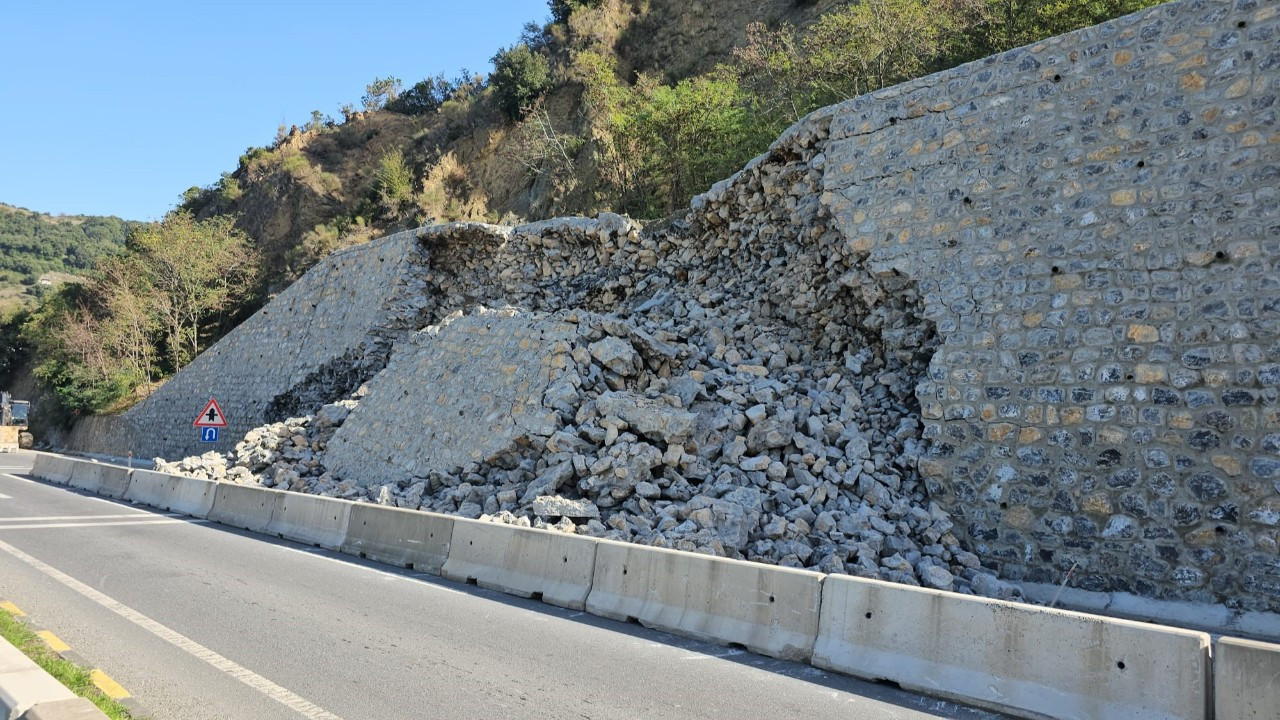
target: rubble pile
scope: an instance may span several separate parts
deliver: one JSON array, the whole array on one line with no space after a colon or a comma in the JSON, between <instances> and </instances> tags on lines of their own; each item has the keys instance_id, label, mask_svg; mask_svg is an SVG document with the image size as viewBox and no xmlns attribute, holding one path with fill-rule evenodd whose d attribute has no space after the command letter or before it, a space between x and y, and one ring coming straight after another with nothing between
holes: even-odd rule
<instances>
[{"instance_id":1,"label":"rubble pile","mask_svg":"<svg viewBox=\"0 0 1280 720\"><path fill-rule=\"evenodd\" d=\"M359 477L338 477L324 465L327 445L343 422L357 422L367 386L312 413L255 429L225 457L215 453L159 465L163 471L552 529L598 537L1004 598L1016 597L1016 588L999 580L960 544L948 514L931 501L915 466L923 453L917 391L937 342L914 284L893 272L865 268L824 216L821 204L821 121L779 140L771 152L696 200L687 217L647 230L619 216L541 223L512 229L470 224L431 228L422 233L432 267L426 282L435 300L434 331L462 313L515 312L548 315L577 326L567 364L549 384L541 402L557 419L554 433L523 435L500 452L461 467L423 468L392 483L364 484Z\"/></svg>"}]
</instances>

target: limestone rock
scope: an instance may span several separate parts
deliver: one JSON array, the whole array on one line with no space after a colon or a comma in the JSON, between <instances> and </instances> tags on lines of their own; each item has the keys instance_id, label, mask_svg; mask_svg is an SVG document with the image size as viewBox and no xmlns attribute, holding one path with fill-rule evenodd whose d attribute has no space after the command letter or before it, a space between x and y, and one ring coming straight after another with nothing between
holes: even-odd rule
<instances>
[{"instance_id":1,"label":"limestone rock","mask_svg":"<svg viewBox=\"0 0 1280 720\"><path fill-rule=\"evenodd\" d=\"M625 340L615 337L608 337L589 345L591 356L613 372L623 376L631 376L636 374L640 365L640 359L632 345Z\"/></svg>"},{"instance_id":2,"label":"limestone rock","mask_svg":"<svg viewBox=\"0 0 1280 720\"><path fill-rule=\"evenodd\" d=\"M561 517L579 519L594 519L600 517L600 510L588 500L576 500L558 496L539 496L532 502L532 510L535 516L546 518L551 517Z\"/></svg>"},{"instance_id":3,"label":"limestone rock","mask_svg":"<svg viewBox=\"0 0 1280 720\"><path fill-rule=\"evenodd\" d=\"M597 412L605 418L614 417L621 419L639 434L666 443L680 442L688 438L693 431L697 418L694 414L678 409L667 403L627 392L604 392L596 401Z\"/></svg>"}]
</instances>

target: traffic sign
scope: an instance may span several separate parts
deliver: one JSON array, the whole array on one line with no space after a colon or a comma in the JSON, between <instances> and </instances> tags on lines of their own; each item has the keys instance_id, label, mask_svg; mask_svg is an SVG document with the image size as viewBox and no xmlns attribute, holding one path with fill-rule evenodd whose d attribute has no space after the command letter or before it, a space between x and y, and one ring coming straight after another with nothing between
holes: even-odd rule
<instances>
[{"instance_id":1,"label":"traffic sign","mask_svg":"<svg viewBox=\"0 0 1280 720\"><path fill-rule=\"evenodd\" d=\"M216 443L219 439L219 432L220 428L216 427L201 427L201 442L206 443Z\"/></svg>"},{"instance_id":2,"label":"traffic sign","mask_svg":"<svg viewBox=\"0 0 1280 720\"><path fill-rule=\"evenodd\" d=\"M223 428L228 426L226 418L215 398L211 398L207 404L193 422L193 426L204 428Z\"/></svg>"}]
</instances>

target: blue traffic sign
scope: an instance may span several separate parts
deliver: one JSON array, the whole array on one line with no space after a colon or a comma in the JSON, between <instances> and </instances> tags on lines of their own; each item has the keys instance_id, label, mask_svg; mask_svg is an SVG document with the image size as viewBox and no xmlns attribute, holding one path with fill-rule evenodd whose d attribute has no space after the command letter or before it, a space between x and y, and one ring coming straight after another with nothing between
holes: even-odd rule
<instances>
[{"instance_id":1,"label":"blue traffic sign","mask_svg":"<svg viewBox=\"0 0 1280 720\"><path fill-rule=\"evenodd\" d=\"M208 443L214 443L219 441L219 432L220 428L216 427L201 427L201 442Z\"/></svg>"}]
</instances>

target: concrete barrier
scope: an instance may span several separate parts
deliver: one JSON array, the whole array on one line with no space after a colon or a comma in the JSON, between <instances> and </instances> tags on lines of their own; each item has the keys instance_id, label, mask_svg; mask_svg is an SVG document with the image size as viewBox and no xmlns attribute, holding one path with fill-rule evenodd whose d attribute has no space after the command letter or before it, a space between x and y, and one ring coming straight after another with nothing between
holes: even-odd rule
<instances>
[{"instance_id":1,"label":"concrete barrier","mask_svg":"<svg viewBox=\"0 0 1280 720\"><path fill-rule=\"evenodd\" d=\"M70 479L76 461L68 457L49 453L37 452L31 473L34 476L57 484L66 485Z\"/></svg>"},{"instance_id":2,"label":"concrete barrier","mask_svg":"<svg viewBox=\"0 0 1280 720\"><path fill-rule=\"evenodd\" d=\"M740 645L753 652L778 658L806 662L811 658L818 630L823 574L813 572L603 540L597 545L591 591L586 603L587 612L618 620L634 619L648 627L711 642Z\"/></svg>"},{"instance_id":3,"label":"concrete barrier","mask_svg":"<svg viewBox=\"0 0 1280 720\"><path fill-rule=\"evenodd\" d=\"M1274 720L1280 716L1280 645L1223 636L1214 643L1213 678L1216 720Z\"/></svg>"},{"instance_id":4,"label":"concrete barrier","mask_svg":"<svg viewBox=\"0 0 1280 720\"><path fill-rule=\"evenodd\" d=\"M9 720L19 718L30 709L42 703L75 699L75 695L6 640L0 637L0 720Z\"/></svg>"},{"instance_id":5,"label":"concrete barrier","mask_svg":"<svg viewBox=\"0 0 1280 720\"><path fill-rule=\"evenodd\" d=\"M890 680L912 690L1029 717L1169 720L1209 717L1210 681L1209 635L1202 633L842 576L825 577L820 622L813 660L814 666L873 680Z\"/></svg>"},{"instance_id":6,"label":"concrete barrier","mask_svg":"<svg viewBox=\"0 0 1280 720\"><path fill-rule=\"evenodd\" d=\"M123 498L128 488L130 471L126 468L107 464L78 460L74 464L73 470L68 485L85 491L113 498Z\"/></svg>"},{"instance_id":7,"label":"concrete barrier","mask_svg":"<svg viewBox=\"0 0 1280 720\"><path fill-rule=\"evenodd\" d=\"M357 504L352 508L346 538L341 547L341 552L393 565L412 568L418 571L439 575L448 555L455 517L368 504Z\"/></svg>"},{"instance_id":8,"label":"concrete barrier","mask_svg":"<svg viewBox=\"0 0 1280 720\"><path fill-rule=\"evenodd\" d=\"M93 703L83 697L73 699L41 703L33 707L21 716L18 720L109 720L108 716L97 708Z\"/></svg>"},{"instance_id":9,"label":"concrete barrier","mask_svg":"<svg viewBox=\"0 0 1280 720\"><path fill-rule=\"evenodd\" d=\"M353 502L314 495L287 492L282 494L267 527L267 531L280 537L333 550L340 549L345 539Z\"/></svg>"},{"instance_id":10,"label":"concrete barrier","mask_svg":"<svg viewBox=\"0 0 1280 720\"><path fill-rule=\"evenodd\" d=\"M130 478L129 487L124 496L126 500L198 518L206 518L212 507L217 482L189 477L171 475L147 470L134 470Z\"/></svg>"},{"instance_id":11,"label":"concrete barrier","mask_svg":"<svg viewBox=\"0 0 1280 720\"><path fill-rule=\"evenodd\" d=\"M209 520L226 525L263 533L267 532L272 518L285 492L256 487L231 483L218 483L215 491L213 504L207 516Z\"/></svg>"},{"instance_id":12,"label":"concrete barrier","mask_svg":"<svg viewBox=\"0 0 1280 720\"><path fill-rule=\"evenodd\" d=\"M538 597L549 604L582 610L591 587L597 541L557 532L455 518L448 557L442 569L445 578L463 582L473 581L480 586L524 597Z\"/></svg>"}]
</instances>

